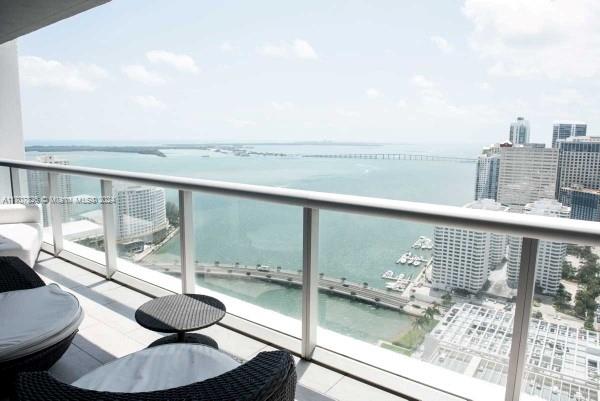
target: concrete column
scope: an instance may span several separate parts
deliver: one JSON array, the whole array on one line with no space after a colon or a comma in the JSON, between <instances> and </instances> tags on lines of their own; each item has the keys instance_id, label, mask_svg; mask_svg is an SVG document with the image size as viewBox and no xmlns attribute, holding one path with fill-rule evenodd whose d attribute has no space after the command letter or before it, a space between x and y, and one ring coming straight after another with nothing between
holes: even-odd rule
<instances>
[{"instance_id":1,"label":"concrete column","mask_svg":"<svg viewBox=\"0 0 600 401\"><path fill-rule=\"evenodd\" d=\"M19 80L17 47L16 40L14 40L0 45L0 158L21 159L25 157L22 123ZM10 179L8 168L0 168L0 198L10 194Z\"/></svg>"}]
</instances>

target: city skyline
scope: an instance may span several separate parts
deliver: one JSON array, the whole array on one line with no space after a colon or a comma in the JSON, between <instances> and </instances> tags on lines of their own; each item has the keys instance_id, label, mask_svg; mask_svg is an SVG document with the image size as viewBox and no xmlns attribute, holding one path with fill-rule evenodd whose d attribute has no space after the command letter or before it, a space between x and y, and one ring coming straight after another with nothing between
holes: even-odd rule
<instances>
[{"instance_id":1,"label":"city skyline","mask_svg":"<svg viewBox=\"0 0 600 401\"><path fill-rule=\"evenodd\" d=\"M242 3L223 8L203 3L187 4L185 15L165 3L140 8L137 2L113 2L73 20L67 20L20 39L19 44L25 139L30 140L111 140L120 139L157 141L163 139L200 142L329 140L340 141L415 142L465 142L488 143L508 131L507 122L523 114L531 123L531 142L551 142L552 124L557 119L586 120L592 129L598 125L595 87L597 48L591 41L600 19L599 8L584 1L548 3L544 0L505 3L468 0L458 3L381 4L345 3L286 5L271 3L250 6ZM554 57L576 43L578 58Z\"/></svg>"}]
</instances>

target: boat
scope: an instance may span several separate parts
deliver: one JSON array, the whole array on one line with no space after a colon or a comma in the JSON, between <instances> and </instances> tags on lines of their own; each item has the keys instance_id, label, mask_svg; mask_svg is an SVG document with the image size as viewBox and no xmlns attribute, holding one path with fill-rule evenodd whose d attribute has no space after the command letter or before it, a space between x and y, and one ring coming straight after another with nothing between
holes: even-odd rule
<instances>
[{"instance_id":1,"label":"boat","mask_svg":"<svg viewBox=\"0 0 600 401\"><path fill-rule=\"evenodd\" d=\"M419 266L421 264L421 260L415 260L413 263L414 266Z\"/></svg>"},{"instance_id":2,"label":"boat","mask_svg":"<svg viewBox=\"0 0 600 401\"><path fill-rule=\"evenodd\" d=\"M410 259L411 255L411 252L408 252L404 254L398 259L397 263L403 264L407 263L409 257Z\"/></svg>"},{"instance_id":3,"label":"boat","mask_svg":"<svg viewBox=\"0 0 600 401\"><path fill-rule=\"evenodd\" d=\"M381 278L386 279L394 279L394 272L392 270L388 270L382 274Z\"/></svg>"}]
</instances>

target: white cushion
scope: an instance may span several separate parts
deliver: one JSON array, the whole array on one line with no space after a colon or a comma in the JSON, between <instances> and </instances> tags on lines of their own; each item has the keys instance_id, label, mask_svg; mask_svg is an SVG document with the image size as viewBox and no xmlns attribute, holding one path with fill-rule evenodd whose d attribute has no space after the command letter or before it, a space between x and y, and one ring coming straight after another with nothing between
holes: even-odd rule
<instances>
[{"instance_id":1,"label":"white cushion","mask_svg":"<svg viewBox=\"0 0 600 401\"><path fill-rule=\"evenodd\" d=\"M10 204L11 205L0 205L0 224L29 223L41 223L41 208L37 205Z\"/></svg>"},{"instance_id":2,"label":"white cushion","mask_svg":"<svg viewBox=\"0 0 600 401\"><path fill-rule=\"evenodd\" d=\"M33 267L35 263L41 247L42 239L42 228L40 223L22 223L18 224L0 224L0 256L14 256L19 258L31 267Z\"/></svg>"},{"instance_id":3,"label":"white cushion","mask_svg":"<svg viewBox=\"0 0 600 401\"><path fill-rule=\"evenodd\" d=\"M169 389L183 386L218 376L241 365L227 354L208 346L197 344L179 343L156 346L139 351L111 362L98 368L75 381L72 385L81 388L100 391L133 393Z\"/></svg>"},{"instance_id":4,"label":"white cushion","mask_svg":"<svg viewBox=\"0 0 600 401\"><path fill-rule=\"evenodd\" d=\"M36 352L59 342L75 331L83 319L83 312L76 297L62 290L55 283L45 286L32 289L5 292L0 294L0 361L6 361L22 357Z\"/></svg>"}]
</instances>

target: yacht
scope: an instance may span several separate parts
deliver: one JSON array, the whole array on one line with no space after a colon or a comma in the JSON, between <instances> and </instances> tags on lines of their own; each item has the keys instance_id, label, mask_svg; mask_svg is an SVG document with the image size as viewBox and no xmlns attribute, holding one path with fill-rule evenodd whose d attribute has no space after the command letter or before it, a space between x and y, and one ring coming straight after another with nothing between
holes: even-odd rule
<instances>
[{"instance_id":1,"label":"yacht","mask_svg":"<svg viewBox=\"0 0 600 401\"><path fill-rule=\"evenodd\" d=\"M382 274L381 278L386 279L394 279L394 272L392 270L388 270Z\"/></svg>"}]
</instances>

